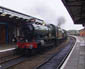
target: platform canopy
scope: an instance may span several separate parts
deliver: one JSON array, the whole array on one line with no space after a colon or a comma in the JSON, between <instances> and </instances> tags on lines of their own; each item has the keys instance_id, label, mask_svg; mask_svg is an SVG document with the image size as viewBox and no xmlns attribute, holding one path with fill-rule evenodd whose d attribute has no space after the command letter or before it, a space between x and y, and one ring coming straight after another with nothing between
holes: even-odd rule
<instances>
[{"instance_id":1,"label":"platform canopy","mask_svg":"<svg viewBox=\"0 0 85 69\"><path fill-rule=\"evenodd\" d=\"M35 19L37 23L41 23L42 25L43 21L43 20L40 19L29 15L18 12L4 7L0 6L0 22L4 22L3 21L14 24L18 24L22 23L29 22L30 19Z\"/></svg>"},{"instance_id":2,"label":"platform canopy","mask_svg":"<svg viewBox=\"0 0 85 69\"><path fill-rule=\"evenodd\" d=\"M71 16L74 21L75 24L84 24L85 26L85 0L62 0L62 1L66 7Z\"/></svg>"}]
</instances>

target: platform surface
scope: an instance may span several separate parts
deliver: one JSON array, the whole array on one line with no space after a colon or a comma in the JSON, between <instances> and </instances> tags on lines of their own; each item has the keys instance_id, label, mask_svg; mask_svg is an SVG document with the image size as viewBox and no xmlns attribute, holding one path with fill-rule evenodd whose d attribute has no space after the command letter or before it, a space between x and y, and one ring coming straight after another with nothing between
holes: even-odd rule
<instances>
[{"instance_id":1,"label":"platform surface","mask_svg":"<svg viewBox=\"0 0 85 69\"><path fill-rule=\"evenodd\" d=\"M76 36L77 40L74 47L73 48L66 60L62 66L61 69L85 69L85 37L77 37Z\"/></svg>"},{"instance_id":2,"label":"platform surface","mask_svg":"<svg viewBox=\"0 0 85 69\"><path fill-rule=\"evenodd\" d=\"M0 52L2 52L15 49L16 47L16 45L14 44L9 44L11 45L6 44L2 44L1 46L0 44Z\"/></svg>"}]
</instances>

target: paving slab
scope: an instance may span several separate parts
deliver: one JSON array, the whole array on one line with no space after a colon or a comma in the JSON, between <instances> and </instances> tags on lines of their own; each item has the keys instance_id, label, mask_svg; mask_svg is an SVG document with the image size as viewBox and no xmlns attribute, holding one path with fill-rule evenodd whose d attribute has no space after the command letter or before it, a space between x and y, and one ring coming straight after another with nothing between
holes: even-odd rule
<instances>
[{"instance_id":1,"label":"paving slab","mask_svg":"<svg viewBox=\"0 0 85 69\"><path fill-rule=\"evenodd\" d=\"M66 61L64 63L61 68L62 69L85 69L85 37L75 37L77 38L77 42L76 42L74 47L72 51L69 55L69 57L67 57Z\"/></svg>"}]
</instances>

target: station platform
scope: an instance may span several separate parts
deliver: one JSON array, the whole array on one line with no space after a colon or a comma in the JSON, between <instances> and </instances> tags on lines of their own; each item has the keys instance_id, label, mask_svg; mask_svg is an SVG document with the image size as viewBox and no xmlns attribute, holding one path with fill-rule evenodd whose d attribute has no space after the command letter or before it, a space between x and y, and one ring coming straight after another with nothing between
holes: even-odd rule
<instances>
[{"instance_id":1,"label":"station platform","mask_svg":"<svg viewBox=\"0 0 85 69\"><path fill-rule=\"evenodd\" d=\"M61 67L60 69L85 69L85 37L76 37L77 40L72 50L68 56L64 63Z\"/></svg>"},{"instance_id":2,"label":"station platform","mask_svg":"<svg viewBox=\"0 0 85 69\"><path fill-rule=\"evenodd\" d=\"M2 52L15 49L16 45L14 44L0 44L0 52Z\"/></svg>"}]
</instances>

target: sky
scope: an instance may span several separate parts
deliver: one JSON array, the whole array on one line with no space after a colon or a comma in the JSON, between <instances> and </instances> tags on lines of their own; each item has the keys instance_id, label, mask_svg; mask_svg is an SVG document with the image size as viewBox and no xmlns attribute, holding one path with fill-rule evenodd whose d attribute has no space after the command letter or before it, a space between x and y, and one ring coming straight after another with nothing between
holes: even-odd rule
<instances>
[{"instance_id":1,"label":"sky","mask_svg":"<svg viewBox=\"0 0 85 69\"><path fill-rule=\"evenodd\" d=\"M74 30L72 29L77 30L79 30L83 28L82 25L74 25L73 21L70 16L66 9L61 1L62 0L0 0L0 6L2 6L13 10L18 11L22 13L24 13L28 15L32 15L30 16L36 17L43 20L48 24L51 23L49 24L53 24L57 26L59 22L59 19L62 18L65 20L62 22L61 28L68 30Z\"/></svg>"}]
</instances>

